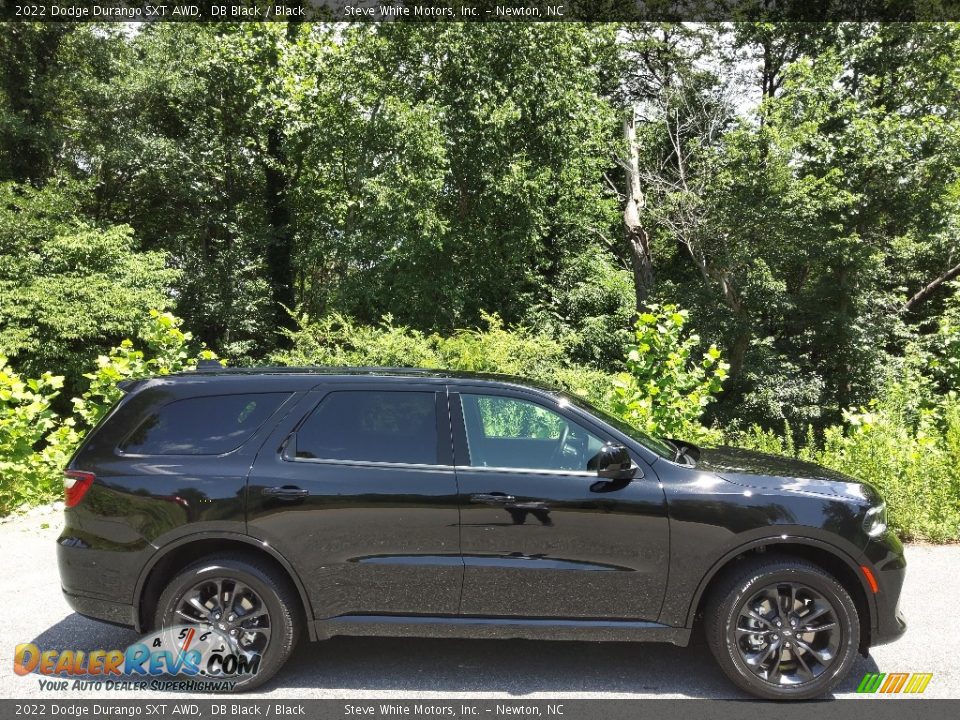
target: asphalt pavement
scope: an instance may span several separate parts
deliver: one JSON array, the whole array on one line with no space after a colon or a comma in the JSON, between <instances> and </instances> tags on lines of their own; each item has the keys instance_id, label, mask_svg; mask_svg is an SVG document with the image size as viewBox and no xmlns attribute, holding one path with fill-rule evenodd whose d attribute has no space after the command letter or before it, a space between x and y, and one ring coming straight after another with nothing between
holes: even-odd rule
<instances>
[{"instance_id":1,"label":"asphalt pavement","mask_svg":"<svg viewBox=\"0 0 960 720\"><path fill-rule=\"evenodd\" d=\"M731 699L744 697L717 668L703 640L697 636L689 647L680 648L664 644L467 640L340 638L318 643L302 642L285 668L269 683L243 698L324 699L349 698L389 698L404 699L452 697L529 699L544 698L698 698ZM34 642L43 649L122 649L138 638L134 632L89 620L73 613L60 594L54 542L60 530L61 510L49 506L0 522L0 604L4 630L0 645L0 698L47 698L51 700L105 696L105 692L53 692L41 690L38 675L18 676L13 671L13 652L17 643ZM910 626L905 636L895 643L873 649L869 658L862 657L835 697L855 696L856 687L865 672L930 672L934 675L923 697L960 698L960 654L955 650L960 634L960 613L953 603L960 602L960 545L940 546L910 545L907 550L908 572L901 604ZM139 698L165 696L159 692L111 692L111 698Z\"/></svg>"}]
</instances>

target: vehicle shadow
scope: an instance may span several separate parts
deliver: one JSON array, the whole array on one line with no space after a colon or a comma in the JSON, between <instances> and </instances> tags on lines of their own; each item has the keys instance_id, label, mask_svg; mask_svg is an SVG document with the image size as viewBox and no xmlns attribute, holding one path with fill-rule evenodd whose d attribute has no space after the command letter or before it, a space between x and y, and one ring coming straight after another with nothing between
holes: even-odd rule
<instances>
[{"instance_id":1,"label":"vehicle shadow","mask_svg":"<svg viewBox=\"0 0 960 720\"><path fill-rule=\"evenodd\" d=\"M452 693L475 696L482 694L521 696L540 694L662 695L718 699L744 699L749 697L732 685L718 667L701 635L697 633L687 648L658 643L546 641L339 637L316 644L303 640L290 660L275 678L257 690L243 695L252 699L264 695L287 698L385 696L397 693ZM31 640L41 648L67 648L85 650L124 648L139 638L135 631L103 624L72 613ZM853 693L866 672L878 672L875 660L858 656L856 665L836 693Z\"/></svg>"}]
</instances>

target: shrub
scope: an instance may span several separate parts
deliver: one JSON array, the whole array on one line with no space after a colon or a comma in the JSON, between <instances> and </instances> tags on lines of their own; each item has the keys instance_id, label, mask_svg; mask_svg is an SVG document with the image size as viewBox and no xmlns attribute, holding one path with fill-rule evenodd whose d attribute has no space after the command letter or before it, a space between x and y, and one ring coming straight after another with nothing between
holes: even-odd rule
<instances>
[{"instance_id":1,"label":"shrub","mask_svg":"<svg viewBox=\"0 0 960 720\"><path fill-rule=\"evenodd\" d=\"M37 448L46 434L52 431L57 424L57 417L51 408L51 402L58 394L64 379L46 372L38 379L22 379L7 363L7 358L0 354L0 516L25 503L34 504L52 499L62 488L60 475L50 462L55 459L50 453L38 452Z\"/></svg>"},{"instance_id":2,"label":"shrub","mask_svg":"<svg viewBox=\"0 0 960 720\"><path fill-rule=\"evenodd\" d=\"M6 357L0 356L0 517L25 504L37 504L58 497L62 491L62 471L86 431L94 425L123 394L116 384L122 380L165 374L195 368L199 359L215 359L217 355L202 347L198 353L191 350L192 335L180 329L181 321L173 315L153 310L139 331L140 351L130 339L124 340L107 355L98 357L95 370L84 375L90 386L81 396L73 399L73 414L61 418L50 407L63 384L63 378L46 372L38 379L23 380L8 366Z\"/></svg>"},{"instance_id":3,"label":"shrub","mask_svg":"<svg viewBox=\"0 0 960 720\"><path fill-rule=\"evenodd\" d=\"M938 395L929 379L920 371L921 360L919 355L891 376L879 397L866 405L846 412L843 423L826 428L822 443L817 443L810 428L804 443L796 446L788 424L782 437L756 426L729 439L733 444L750 449L794 456L830 467L878 488L887 501L890 524L904 539L922 539L940 542L960 539L960 401L955 394Z\"/></svg>"},{"instance_id":4,"label":"shrub","mask_svg":"<svg viewBox=\"0 0 960 720\"><path fill-rule=\"evenodd\" d=\"M101 355L96 360L96 370L83 376L91 383L81 397L73 399L75 421L88 429L94 426L123 394L117 384L123 380L140 378L194 369L200 359L216 359L217 355L201 345L199 351L191 350L192 334L181 330L182 321L170 313L150 310L148 318L142 325L138 334L143 350L137 349L131 339L125 339L106 356Z\"/></svg>"},{"instance_id":5,"label":"shrub","mask_svg":"<svg viewBox=\"0 0 960 720\"><path fill-rule=\"evenodd\" d=\"M378 326L361 325L341 315L332 315L315 321L306 315L298 317L298 328L290 334L292 348L273 355L272 361L284 365L405 367L441 369L519 375L557 386L602 403L610 381L610 375L568 361L565 347L549 335L524 327L506 327L498 316L483 314L486 328L457 330L447 337L436 334L425 334L407 327L394 325L391 316L386 316Z\"/></svg>"},{"instance_id":6,"label":"shrub","mask_svg":"<svg viewBox=\"0 0 960 720\"><path fill-rule=\"evenodd\" d=\"M697 359L696 354L700 344L700 336L684 331L689 319L688 312L673 305L651 307L638 318L635 327L635 345L629 350L626 362L627 371L614 378L612 395L609 400L614 412L628 422L650 434L709 443L718 441L722 436L718 431L706 430L700 422L703 412L721 389L729 366L721 360L721 352L713 344Z\"/></svg>"}]
</instances>

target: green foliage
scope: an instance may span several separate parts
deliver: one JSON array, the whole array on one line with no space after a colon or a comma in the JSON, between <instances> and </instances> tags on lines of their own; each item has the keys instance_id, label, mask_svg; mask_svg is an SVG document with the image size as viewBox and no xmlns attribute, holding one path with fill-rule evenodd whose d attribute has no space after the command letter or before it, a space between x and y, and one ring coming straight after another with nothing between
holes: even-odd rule
<instances>
[{"instance_id":1,"label":"green foliage","mask_svg":"<svg viewBox=\"0 0 960 720\"><path fill-rule=\"evenodd\" d=\"M139 330L140 349L129 339L125 339L108 354L97 357L95 371L83 375L90 382L87 390L79 397L73 399L74 420L85 429L92 428L123 394L117 384L124 380L166 375L175 372L195 369L199 360L216 359L218 355L202 346L199 352L192 349L193 335L180 329L183 321L169 313L151 310L148 319Z\"/></svg>"},{"instance_id":2,"label":"green foliage","mask_svg":"<svg viewBox=\"0 0 960 720\"><path fill-rule=\"evenodd\" d=\"M358 366L439 368L460 371L483 372L522 376L552 384L594 399L602 398L609 379L604 373L569 362L562 344L548 335L521 326L508 328L497 315L482 314L486 328L457 330L449 335L427 334L395 323L389 315L377 326L363 325L341 315L328 316L314 321L304 314L298 318L298 329L290 334L292 347L273 356L273 361L285 365Z\"/></svg>"},{"instance_id":3,"label":"green foliage","mask_svg":"<svg viewBox=\"0 0 960 720\"><path fill-rule=\"evenodd\" d=\"M84 186L51 184L39 190L10 183L0 184L0 351L14 359L21 371L34 377L51 368L67 377L69 389L76 389L80 375L98 353L136 330L136 318L144 316L151 307L164 307L168 301L165 289L178 275L167 267L164 253L140 252L128 226L95 227L81 217L81 202L86 191Z\"/></svg>"},{"instance_id":4,"label":"green foliage","mask_svg":"<svg viewBox=\"0 0 960 720\"><path fill-rule=\"evenodd\" d=\"M172 309L200 339L248 365L274 355L283 362L443 367L520 374L571 389L648 430L717 443L721 426L739 442L797 453L865 477L890 490L896 523L919 536L950 537L956 416L950 393L960 393L960 299L944 285L912 304L914 294L956 266L960 216L960 25L947 23L529 24L324 25L148 23L133 29L110 25L0 24L0 341L0 349L61 418L37 440L22 419L34 402L7 402L10 451L42 489L79 437L116 397L115 381L190 366L189 336L171 317L158 314L144 337L137 326L149 308ZM633 328L637 298L621 218L627 199L621 122L626 108L635 111L640 221L651 244L654 284L647 302L663 304ZM664 315L669 304L688 308L729 367L687 333L688 324ZM924 368L912 364L900 393L885 370L922 353ZM48 370L64 378L60 394L43 380ZM31 460L23 442L47 455Z\"/></svg>"},{"instance_id":5,"label":"green foliage","mask_svg":"<svg viewBox=\"0 0 960 720\"><path fill-rule=\"evenodd\" d=\"M162 375L195 368L199 359L217 359L213 352L202 347L198 352L192 349L192 334L181 330L181 320L168 313L151 310L138 335L140 350L130 339L125 339L107 355L97 357L95 371L83 375L90 383L85 392L72 400L74 412L64 416L58 415L50 405L63 386L63 377L45 373L37 379L22 379L7 363L7 357L0 355L0 517L23 504L35 504L53 499L62 492L62 470L87 431L93 427L123 394L117 383L123 380Z\"/></svg>"},{"instance_id":6,"label":"green foliage","mask_svg":"<svg viewBox=\"0 0 960 720\"><path fill-rule=\"evenodd\" d=\"M939 382L941 391L960 393L960 282L951 283L952 294L947 301L945 310L938 321L936 331L923 338L918 344L926 354L933 375Z\"/></svg>"},{"instance_id":7,"label":"green foliage","mask_svg":"<svg viewBox=\"0 0 960 720\"><path fill-rule=\"evenodd\" d=\"M936 393L929 379L923 376L915 360L903 366L902 371L888 380L879 398L845 413L845 422L825 428L822 442L816 442L811 427L803 444L796 445L788 424L782 436L755 426L731 439L739 446L770 453L791 455L836 469L858 480L866 481L877 487L887 501L890 524L904 538L939 542L960 540L960 400L954 392L943 396Z\"/></svg>"},{"instance_id":8,"label":"green foliage","mask_svg":"<svg viewBox=\"0 0 960 720\"><path fill-rule=\"evenodd\" d=\"M721 360L721 352L713 344L697 359L700 340L699 335L686 333L684 329L689 319L689 312L672 305L652 306L638 318L635 327L635 344L628 352L626 364L628 372L619 374L614 381L612 403L615 412L628 422L651 435L682 438L703 442L716 441L720 436L703 428L700 422L703 412L721 390L729 365Z\"/></svg>"},{"instance_id":9,"label":"green foliage","mask_svg":"<svg viewBox=\"0 0 960 720\"><path fill-rule=\"evenodd\" d=\"M37 449L44 437L57 426L57 417L51 408L51 402L63 384L63 378L46 372L38 379L22 379L7 363L7 358L0 354L0 516L25 503L34 504L51 500L62 487L60 476L50 471L55 458L51 454Z\"/></svg>"},{"instance_id":10,"label":"green foliage","mask_svg":"<svg viewBox=\"0 0 960 720\"><path fill-rule=\"evenodd\" d=\"M563 24L466 25L441 23L402 27L361 25L324 29L302 36L285 52L286 92L279 100L288 113L287 136L298 152L301 171L291 196L296 215L303 308L316 317L336 310L370 323L388 313L410 327L444 332L481 322L481 310L492 308L509 323L521 320L528 306L547 301L563 261L591 242L588 227L607 228L615 218L616 206L603 195L601 181L609 150L609 132L616 119L603 97L598 58L613 38L612 27ZM404 68L399 74L383 74L382 67Z\"/></svg>"},{"instance_id":11,"label":"green foliage","mask_svg":"<svg viewBox=\"0 0 960 720\"><path fill-rule=\"evenodd\" d=\"M389 316L378 326L362 325L340 315L313 321L305 315L298 318L299 328L291 334L292 348L274 355L275 363L295 365L418 367L515 375L537 380L581 396L600 407L615 413L644 431L709 442L720 438L717 432L708 430L698 423L704 410L721 388L727 365L720 360L720 351L712 345L699 361L693 359L700 342L698 335L683 333L688 313L673 306L652 309L638 321L636 333L637 345L626 360L628 373L614 375L568 361L569 351L562 342L546 334L521 326L506 328L499 316L483 314L485 329L459 329L449 335L427 334L394 324Z\"/></svg>"}]
</instances>

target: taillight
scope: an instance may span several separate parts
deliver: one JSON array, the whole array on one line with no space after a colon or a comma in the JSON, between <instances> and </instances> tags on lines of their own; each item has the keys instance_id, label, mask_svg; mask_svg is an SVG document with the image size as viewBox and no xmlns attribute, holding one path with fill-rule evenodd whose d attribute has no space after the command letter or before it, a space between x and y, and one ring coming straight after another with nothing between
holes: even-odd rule
<instances>
[{"instance_id":1,"label":"taillight","mask_svg":"<svg viewBox=\"0 0 960 720\"><path fill-rule=\"evenodd\" d=\"M88 491L96 477L94 473L74 470L66 470L64 476L65 506L72 507L78 504Z\"/></svg>"}]
</instances>

